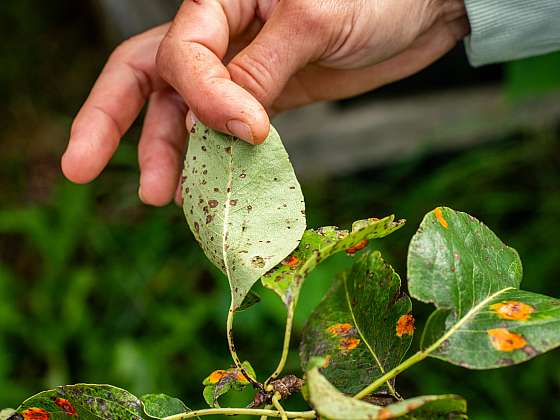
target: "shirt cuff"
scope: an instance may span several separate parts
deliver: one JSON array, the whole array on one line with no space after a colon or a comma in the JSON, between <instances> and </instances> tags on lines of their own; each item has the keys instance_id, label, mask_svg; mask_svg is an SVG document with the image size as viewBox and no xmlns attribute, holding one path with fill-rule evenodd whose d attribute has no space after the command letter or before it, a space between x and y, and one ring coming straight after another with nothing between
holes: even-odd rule
<instances>
[{"instance_id":1,"label":"shirt cuff","mask_svg":"<svg viewBox=\"0 0 560 420\"><path fill-rule=\"evenodd\" d=\"M471 28L471 33L464 41L468 58L471 65L476 66L507 61L546 53L560 49L560 0L464 0Z\"/></svg>"}]
</instances>

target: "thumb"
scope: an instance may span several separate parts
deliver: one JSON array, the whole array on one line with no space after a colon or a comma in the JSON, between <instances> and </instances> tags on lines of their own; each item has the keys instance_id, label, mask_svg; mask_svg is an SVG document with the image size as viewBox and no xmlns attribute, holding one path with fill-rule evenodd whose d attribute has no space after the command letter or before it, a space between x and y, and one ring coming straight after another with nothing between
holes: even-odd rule
<instances>
[{"instance_id":1,"label":"thumb","mask_svg":"<svg viewBox=\"0 0 560 420\"><path fill-rule=\"evenodd\" d=\"M319 42L321 38L320 31L316 30L320 24L316 20L303 17L298 19L295 13L282 10L282 3L281 1L253 41L230 61L227 68L232 80L250 93L268 110L275 100L281 93L288 80L301 68L318 58Z\"/></svg>"}]
</instances>

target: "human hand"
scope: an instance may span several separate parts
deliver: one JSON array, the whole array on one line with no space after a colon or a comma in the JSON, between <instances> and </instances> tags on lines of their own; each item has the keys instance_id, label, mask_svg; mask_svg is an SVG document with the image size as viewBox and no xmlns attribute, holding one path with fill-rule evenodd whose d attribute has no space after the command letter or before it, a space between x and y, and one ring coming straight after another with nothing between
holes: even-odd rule
<instances>
[{"instance_id":1,"label":"human hand","mask_svg":"<svg viewBox=\"0 0 560 420\"><path fill-rule=\"evenodd\" d=\"M270 129L268 115L314 102L353 96L416 73L443 55L469 32L463 0L205 0L186 0L171 25L164 25L132 38L121 45L112 55L73 124L68 148L62 160L62 168L68 178L78 183L89 182L101 172L118 146L119 140L135 119L146 101L150 100L139 144L140 182L139 195L144 202L155 205L167 204L176 195L186 136L184 120L188 109L187 126L193 125L193 114L204 123L220 131L227 132L255 144L262 143Z\"/></svg>"}]
</instances>

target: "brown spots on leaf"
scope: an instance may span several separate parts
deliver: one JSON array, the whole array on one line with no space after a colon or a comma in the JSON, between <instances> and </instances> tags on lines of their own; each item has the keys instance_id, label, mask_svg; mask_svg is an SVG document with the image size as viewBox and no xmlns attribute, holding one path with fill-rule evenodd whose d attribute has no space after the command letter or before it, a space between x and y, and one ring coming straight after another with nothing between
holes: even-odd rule
<instances>
[{"instance_id":1,"label":"brown spots on leaf","mask_svg":"<svg viewBox=\"0 0 560 420\"><path fill-rule=\"evenodd\" d=\"M198 232L199 232L199 229L200 227L198 222L194 222L195 231Z\"/></svg>"},{"instance_id":2,"label":"brown spots on leaf","mask_svg":"<svg viewBox=\"0 0 560 420\"><path fill-rule=\"evenodd\" d=\"M511 300L503 302L494 304L490 306L490 309L495 312L500 318L509 320L522 321L527 321L532 313L536 310L533 306L517 301Z\"/></svg>"},{"instance_id":3,"label":"brown spots on leaf","mask_svg":"<svg viewBox=\"0 0 560 420\"><path fill-rule=\"evenodd\" d=\"M212 222L213 218L213 216L209 214L206 217L206 224L210 224Z\"/></svg>"},{"instance_id":4,"label":"brown spots on leaf","mask_svg":"<svg viewBox=\"0 0 560 420\"><path fill-rule=\"evenodd\" d=\"M352 255L356 253L358 251L362 249L367 246L368 242L368 240L366 239L360 241L345 251L348 255Z\"/></svg>"},{"instance_id":5,"label":"brown spots on leaf","mask_svg":"<svg viewBox=\"0 0 560 420\"><path fill-rule=\"evenodd\" d=\"M445 219L440 208L436 208L435 210L434 208L434 213L436 217L436 218L440 224L442 226L447 229L448 227L448 223Z\"/></svg>"},{"instance_id":6,"label":"brown spots on leaf","mask_svg":"<svg viewBox=\"0 0 560 420\"><path fill-rule=\"evenodd\" d=\"M410 314L405 314L400 317L397 322L396 329L396 336L401 337L404 335L412 335L414 331L414 327L415 321L414 317Z\"/></svg>"},{"instance_id":7,"label":"brown spots on leaf","mask_svg":"<svg viewBox=\"0 0 560 420\"><path fill-rule=\"evenodd\" d=\"M21 413L24 419L25 420L47 420L50 418L50 414L45 409L41 408L32 407L25 410Z\"/></svg>"},{"instance_id":8,"label":"brown spots on leaf","mask_svg":"<svg viewBox=\"0 0 560 420\"><path fill-rule=\"evenodd\" d=\"M341 338L339 342L339 349L345 351L350 351L354 349L360 344L361 340L357 338L353 337L344 337L346 338Z\"/></svg>"},{"instance_id":9,"label":"brown spots on leaf","mask_svg":"<svg viewBox=\"0 0 560 420\"><path fill-rule=\"evenodd\" d=\"M211 384L215 384L228 375L228 372L225 370L216 370L209 375L207 379Z\"/></svg>"},{"instance_id":10,"label":"brown spots on leaf","mask_svg":"<svg viewBox=\"0 0 560 420\"><path fill-rule=\"evenodd\" d=\"M227 154L231 154L232 149L229 145L228 147L225 147L224 150Z\"/></svg>"},{"instance_id":11,"label":"brown spots on leaf","mask_svg":"<svg viewBox=\"0 0 560 420\"><path fill-rule=\"evenodd\" d=\"M527 341L519 334L511 332L505 328L496 328L494 329L489 329L487 333L490 339L492 345L496 350L501 351L508 352L516 350L521 349L527 345Z\"/></svg>"},{"instance_id":12,"label":"brown spots on leaf","mask_svg":"<svg viewBox=\"0 0 560 420\"><path fill-rule=\"evenodd\" d=\"M61 398L55 398L54 403L58 406L63 409L63 410L68 416L72 416L76 415L76 410L68 400Z\"/></svg>"},{"instance_id":13,"label":"brown spots on leaf","mask_svg":"<svg viewBox=\"0 0 560 420\"><path fill-rule=\"evenodd\" d=\"M291 268L295 267L298 264L299 260L295 255L291 255L287 257L281 262L285 265Z\"/></svg>"},{"instance_id":14,"label":"brown spots on leaf","mask_svg":"<svg viewBox=\"0 0 560 420\"><path fill-rule=\"evenodd\" d=\"M338 323L340 324L335 324L327 328L327 331L331 334L337 336L346 336L351 335L355 332L353 325L349 323Z\"/></svg>"},{"instance_id":15,"label":"brown spots on leaf","mask_svg":"<svg viewBox=\"0 0 560 420\"><path fill-rule=\"evenodd\" d=\"M262 256L254 256L251 260L251 265L252 265L257 268L262 268L265 266L265 262Z\"/></svg>"},{"instance_id":16,"label":"brown spots on leaf","mask_svg":"<svg viewBox=\"0 0 560 420\"><path fill-rule=\"evenodd\" d=\"M208 204L210 208L214 208L218 206L218 204L219 204L217 200L208 200Z\"/></svg>"},{"instance_id":17,"label":"brown spots on leaf","mask_svg":"<svg viewBox=\"0 0 560 420\"><path fill-rule=\"evenodd\" d=\"M236 206L238 201L237 199L231 199L229 202L230 205L232 206Z\"/></svg>"}]
</instances>

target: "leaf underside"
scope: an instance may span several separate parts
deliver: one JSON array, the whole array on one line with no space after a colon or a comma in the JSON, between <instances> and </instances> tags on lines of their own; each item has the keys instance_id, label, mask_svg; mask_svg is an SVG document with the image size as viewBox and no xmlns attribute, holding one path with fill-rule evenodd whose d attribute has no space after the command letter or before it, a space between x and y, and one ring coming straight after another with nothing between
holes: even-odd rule
<instances>
[{"instance_id":1,"label":"leaf underside","mask_svg":"<svg viewBox=\"0 0 560 420\"><path fill-rule=\"evenodd\" d=\"M89 420L105 420L156 419L175 414L192 411L179 400L162 394L145 396L143 401L125 390L110 385L78 384L58 387L52 390L44 391L31 397L25 401L17 408L16 412L25 419L34 418L41 420L66 420L70 417L74 417ZM16 416L15 420L21 419Z\"/></svg>"},{"instance_id":2,"label":"leaf underside","mask_svg":"<svg viewBox=\"0 0 560 420\"><path fill-rule=\"evenodd\" d=\"M361 220L354 222L351 231L343 230L333 226L329 226L305 231L298 247L284 261L262 277L262 284L276 293L282 300L286 306L296 302L304 280L317 265L334 254L343 251L354 253L366 245L368 240L385 237L403 226L404 220L395 221L393 216L389 216L382 219L373 218Z\"/></svg>"},{"instance_id":3,"label":"leaf underside","mask_svg":"<svg viewBox=\"0 0 560 420\"><path fill-rule=\"evenodd\" d=\"M490 229L471 216L448 208L438 208L426 215L410 244L408 258L409 291L412 297L425 302L434 303L437 309L430 317L424 331L421 345L425 349L434 347L431 356L472 369L488 369L520 363L560 345L560 300L519 289L522 277L521 261L516 251L502 243Z\"/></svg>"},{"instance_id":4,"label":"leaf underside","mask_svg":"<svg viewBox=\"0 0 560 420\"><path fill-rule=\"evenodd\" d=\"M309 318L303 331L300 352L301 364L304 371L309 370L313 359L322 356L326 361L322 372L332 384L345 393L356 393L384 373L398 365L407 351L412 340L413 328L413 318L409 313L411 309L411 302L409 297L401 291L401 280L391 267L383 261L379 252L367 252L357 259L350 270L338 276L327 294ZM399 330L399 326L405 319L409 328Z\"/></svg>"},{"instance_id":5,"label":"leaf underside","mask_svg":"<svg viewBox=\"0 0 560 420\"><path fill-rule=\"evenodd\" d=\"M318 368L313 368L306 374L308 395L311 404L324 420L370 420L400 418L414 420L459 419L466 419L466 401L460 397L455 395L435 395L423 396L400 401L383 407L378 406L354 399L344 394L338 390L319 372Z\"/></svg>"},{"instance_id":6,"label":"leaf underside","mask_svg":"<svg viewBox=\"0 0 560 420\"><path fill-rule=\"evenodd\" d=\"M190 228L208 258L226 274L230 283L232 295L232 305L235 310L240 306L251 287L261 276L277 264L297 246L305 228L305 207L302 192L287 154L275 129L271 127L270 134L263 144L254 146L233 137L216 132L196 122L191 132L182 179L183 208Z\"/></svg>"}]
</instances>

